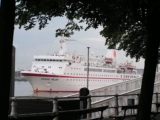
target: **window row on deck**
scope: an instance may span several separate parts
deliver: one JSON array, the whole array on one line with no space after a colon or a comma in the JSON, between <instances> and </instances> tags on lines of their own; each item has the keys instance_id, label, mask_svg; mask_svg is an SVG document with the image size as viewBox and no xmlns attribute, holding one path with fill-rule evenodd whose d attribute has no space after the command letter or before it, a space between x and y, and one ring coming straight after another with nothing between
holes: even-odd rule
<instances>
[{"instance_id":1,"label":"window row on deck","mask_svg":"<svg viewBox=\"0 0 160 120\"><path fill-rule=\"evenodd\" d=\"M52 59L35 59L35 61L48 61L61 62L65 60Z\"/></svg>"},{"instance_id":2,"label":"window row on deck","mask_svg":"<svg viewBox=\"0 0 160 120\"><path fill-rule=\"evenodd\" d=\"M111 75L97 74L89 74L89 76L95 77L96 76L109 77L123 78L137 78L138 76L122 75ZM77 73L64 73L64 75L74 75L83 76L87 76L87 74Z\"/></svg>"}]
</instances>

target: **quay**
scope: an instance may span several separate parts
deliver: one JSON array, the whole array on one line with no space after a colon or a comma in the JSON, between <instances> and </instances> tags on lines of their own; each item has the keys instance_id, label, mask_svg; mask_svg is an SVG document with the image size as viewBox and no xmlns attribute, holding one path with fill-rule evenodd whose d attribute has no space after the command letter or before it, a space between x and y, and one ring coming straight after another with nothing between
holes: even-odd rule
<instances>
[{"instance_id":1,"label":"quay","mask_svg":"<svg viewBox=\"0 0 160 120\"><path fill-rule=\"evenodd\" d=\"M89 91L89 93L85 95L81 95L78 93L73 94L62 97L51 98L33 97L34 96L28 97L11 97L10 99L11 109L10 107L9 118L12 119L19 119L24 120L29 118L31 120L45 120L43 119L48 120L53 119L53 116L57 114L59 116L54 118L54 120L65 120L63 119L70 120L76 120L78 119L78 115L76 114L87 113L83 115L83 117L85 116L89 118L92 117L100 117L101 113L102 113L101 108L106 107L106 110L103 110L103 114L102 115L104 120L110 120L115 118L128 119L132 119L134 120L137 112L136 106L138 105L140 93L142 79L141 77L132 80L101 87ZM156 73L154 88L154 93L153 93L151 117L155 119L159 120L160 114L159 114L160 96L159 98L160 90L160 72ZM121 108L126 108L126 106L133 108L132 109L123 109ZM95 110L99 110L101 111L91 112ZM126 110L126 115L124 115L125 111ZM18 117L18 115L20 116L22 117Z\"/></svg>"},{"instance_id":2,"label":"quay","mask_svg":"<svg viewBox=\"0 0 160 120\"><path fill-rule=\"evenodd\" d=\"M63 119L70 120L75 120L80 119L82 115L86 117L83 117L88 119L86 120L99 120L97 119L89 119L92 118L98 118L101 120L110 120L114 118L127 119L135 120L137 111L138 104L134 104L133 99L128 99L128 105L123 106L119 105L119 101L118 98L123 97L136 96L140 96L140 94L135 94L119 95L115 94L117 95L110 95L104 96L105 95L96 96L92 96L88 95L88 96L71 97L65 98L67 97L44 98L36 97L13 97L9 100L11 100L11 109L9 117L11 119L16 119L25 120L29 118L31 120L52 120L50 119L59 120L65 120ZM103 105L105 106L93 107L91 105L91 98L95 98L93 97L105 97L109 98L114 97L115 99L115 106ZM152 111L153 115L151 115L151 118L159 120L160 116L159 111L160 103L158 102L160 93L153 93L156 97L156 102L151 105L155 108ZM110 111L107 109L112 109L114 110L113 114L108 115L107 117L105 113ZM85 103L84 98L86 101L86 105L85 110L83 107ZM124 109L125 107L125 111L123 111Z\"/></svg>"}]
</instances>

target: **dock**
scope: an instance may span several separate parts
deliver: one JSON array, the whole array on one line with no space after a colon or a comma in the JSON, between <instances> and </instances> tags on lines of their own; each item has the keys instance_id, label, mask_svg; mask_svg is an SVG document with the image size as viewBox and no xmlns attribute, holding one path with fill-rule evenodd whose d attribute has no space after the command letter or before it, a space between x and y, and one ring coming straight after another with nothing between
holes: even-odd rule
<instances>
[{"instance_id":1,"label":"dock","mask_svg":"<svg viewBox=\"0 0 160 120\"><path fill-rule=\"evenodd\" d=\"M56 97L52 98L36 97L14 97L10 98L10 102L11 106L9 113L9 117L11 120L13 119L28 120L26 119L35 120L50 120L55 117L57 118L53 120L75 120L79 119L81 115L87 116L84 118L97 117L102 118L103 116L103 120L113 120L114 115L122 118L125 116L124 112L122 108L127 107L126 118L123 120L127 119L132 120L136 120L136 115L134 116L132 115L136 114L137 110L136 110L132 113L130 106L133 110L138 108L138 104L130 104L123 106L119 106L118 103L118 97L123 97L136 96L134 95L139 96L139 94L129 94L127 95L123 95L95 96L90 96L68 97ZM102 106L96 107L92 107L91 102L91 98L98 97L106 97L111 98L111 96L115 97L116 101L115 106L104 105ZM152 112L156 113L155 118L156 120L160 119L159 109L160 105L158 101L152 104ZM80 98L85 98L87 107L86 105L85 109L81 106L85 106L84 105L85 100L81 105L82 99ZM111 108L114 112L112 113L108 113ZM158 99L158 94L160 94L160 93L154 93L157 97ZM121 108L122 110L118 109Z\"/></svg>"}]
</instances>

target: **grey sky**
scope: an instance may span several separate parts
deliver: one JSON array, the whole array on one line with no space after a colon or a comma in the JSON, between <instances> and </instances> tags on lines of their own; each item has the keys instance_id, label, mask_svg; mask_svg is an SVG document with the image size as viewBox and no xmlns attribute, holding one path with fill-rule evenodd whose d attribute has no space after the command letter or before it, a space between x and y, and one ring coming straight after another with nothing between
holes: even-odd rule
<instances>
[{"instance_id":1,"label":"grey sky","mask_svg":"<svg viewBox=\"0 0 160 120\"><path fill-rule=\"evenodd\" d=\"M16 70L18 70L18 68L26 70L30 70L32 61L34 55L45 55L53 53L59 50L60 45L59 41L62 37L55 37L55 30L59 28L64 28L66 23L67 23L67 19L63 17L63 18L58 17L60 18L55 18L50 21L49 23L44 29L40 30L38 29L38 25L34 28L30 30L26 31L22 28L21 29L17 28L20 26L15 26L14 39L13 44L16 48ZM102 27L101 27L97 29L90 29L86 31L75 32L75 34L70 38L78 41L67 42L68 48L68 52L72 52L76 51L77 53L81 53L87 55L87 46L91 47L90 50L90 54L93 50L95 56L96 55L104 55L105 57L107 50L107 46L105 46L105 40L99 33L101 29L102 31ZM136 64L135 59L130 59L129 57L125 57L125 52L123 51L117 51L117 61L118 63L122 63L126 61L126 60L133 61L133 64L136 65L136 68L143 68L144 66L144 60L142 59L137 63Z\"/></svg>"}]
</instances>

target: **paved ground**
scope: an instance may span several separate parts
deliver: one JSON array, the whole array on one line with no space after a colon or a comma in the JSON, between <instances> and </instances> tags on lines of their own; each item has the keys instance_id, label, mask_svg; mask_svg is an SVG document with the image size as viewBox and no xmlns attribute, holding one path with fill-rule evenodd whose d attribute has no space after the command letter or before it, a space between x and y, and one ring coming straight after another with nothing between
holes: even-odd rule
<instances>
[{"instance_id":1,"label":"paved ground","mask_svg":"<svg viewBox=\"0 0 160 120\"><path fill-rule=\"evenodd\" d=\"M123 119L125 120L136 120L136 118L132 117L128 118L130 117ZM160 114L158 114L155 118L156 120L160 120ZM114 120L111 118L105 118L102 120Z\"/></svg>"}]
</instances>

